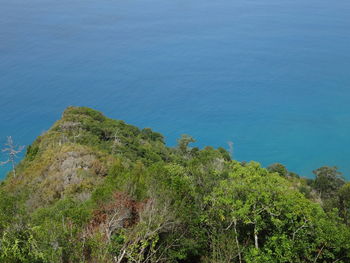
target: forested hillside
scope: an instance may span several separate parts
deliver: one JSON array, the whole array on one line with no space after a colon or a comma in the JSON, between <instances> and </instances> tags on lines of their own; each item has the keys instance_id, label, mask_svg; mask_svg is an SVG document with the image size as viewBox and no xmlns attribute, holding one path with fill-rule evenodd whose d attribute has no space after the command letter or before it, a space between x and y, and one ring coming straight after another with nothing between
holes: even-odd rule
<instances>
[{"instance_id":1,"label":"forested hillside","mask_svg":"<svg viewBox=\"0 0 350 263\"><path fill-rule=\"evenodd\" d=\"M181 136L176 147L167 147L162 135L147 128L141 130L122 121L113 120L92 109L81 107L69 107L51 129L39 137L27 148L25 157L0 185L0 262L7 263L67 263L148 262L227 263L232 262L243 263L303 263L345 263L350 262L350 184L346 182L335 167L322 167L314 170L315 179L307 179L289 171L282 164L274 164L265 169L255 162L239 162L231 159L230 153L223 148L207 147L203 149L190 147L194 139L187 135Z\"/></svg>"}]
</instances>

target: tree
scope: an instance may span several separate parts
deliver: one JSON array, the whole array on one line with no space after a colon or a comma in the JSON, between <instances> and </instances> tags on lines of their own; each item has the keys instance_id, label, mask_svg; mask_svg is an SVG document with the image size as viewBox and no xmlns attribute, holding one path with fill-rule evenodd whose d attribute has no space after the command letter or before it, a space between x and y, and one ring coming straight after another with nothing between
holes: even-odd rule
<instances>
[{"instance_id":1,"label":"tree","mask_svg":"<svg viewBox=\"0 0 350 263\"><path fill-rule=\"evenodd\" d=\"M314 181L314 187L319 193L322 199L328 199L334 197L339 188L343 185L344 185L345 181L343 177L341 172L339 172L337 167L331 167L325 166L317 169L312 172L316 175L315 183Z\"/></svg>"},{"instance_id":2,"label":"tree","mask_svg":"<svg viewBox=\"0 0 350 263\"><path fill-rule=\"evenodd\" d=\"M3 162L0 162L0 165L4 165L8 163L11 163L12 165L12 169L14 177L16 177L15 163L15 159L19 157L17 156L24 148L24 146L17 146L15 145L11 136L9 136L7 137L7 141L5 144L5 148L1 151L6 153L9 159Z\"/></svg>"},{"instance_id":3,"label":"tree","mask_svg":"<svg viewBox=\"0 0 350 263\"><path fill-rule=\"evenodd\" d=\"M267 167L267 170L272 173L276 172L277 173L281 176L284 177L288 175L288 171L285 166L279 163L275 163Z\"/></svg>"},{"instance_id":4,"label":"tree","mask_svg":"<svg viewBox=\"0 0 350 263\"><path fill-rule=\"evenodd\" d=\"M177 140L178 144L178 147L182 153L187 153L188 151L188 146L190 143L194 143L195 141L195 139L191 136L184 134L180 136L182 137L181 138Z\"/></svg>"},{"instance_id":5,"label":"tree","mask_svg":"<svg viewBox=\"0 0 350 263\"><path fill-rule=\"evenodd\" d=\"M340 216L342 217L346 225L347 223L347 226L350 222L350 183L347 183L340 188L338 192Z\"/></svg>"},{"instance_id":6,"label":"tree","mask_svg":"<svg viewBox=\"0 0 350 263\"><path fill-rule=\"evenodd\" d=\"M348 237L348 233L335 217L330 220L319 205L311 203L300 193L292 188L290 182L284 178L275 174L269 174L267 170L260 167L257 163L251 162L243 166L237 162L233 162L229 177L220 181L218 185L208 197L208 215L205 221L210 232L209 237L215 232L224 233L231 237L230 243L237 248L220 246L220 250L228 249L233 252L237 260L233 262L259 263L266 262L276 263L293 262L348 262L348 256L343 252L347 250L346 241ZM214 260L210 262L232 262L227 260ZM224 251L220 251L220 255L225 255Z\"/></svg>"},{"instance_id":7,"label":"tree","mask_svg":"<svg viewBox=\"0 0 350 263\"><path fill-rule=\"evenodd\" d=\"M230 156L233 160L234 156L233 158L234 153L234 143L231 141L228 142Z\"/></svg>"}]
</instances>

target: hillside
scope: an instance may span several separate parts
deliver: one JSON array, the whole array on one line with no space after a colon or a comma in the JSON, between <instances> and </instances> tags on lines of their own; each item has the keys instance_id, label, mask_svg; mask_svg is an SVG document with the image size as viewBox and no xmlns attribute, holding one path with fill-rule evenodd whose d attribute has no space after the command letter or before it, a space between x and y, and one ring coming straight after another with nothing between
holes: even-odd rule
<instances>
[{"instance_id":1,"label":"hillside","mask_svg":"<svg viewBox=\"0 0 350 263\"><path fill-rule=\"evenodd\" d=\"M232 262L245 263L286 262L339 262L350 262L350 230L349 226L350 196L350 185L343 180L334 167L323 167L315 170L315 180L305 179L288 171L282 164L275 164L265 169L255 162L248 163L231 160L230 154L223 148L207 147L203 149L189 147L195 139L185 134L178 141L178 147L167 147L162 135L147 128L141 130L122 121L109 119L99 112L85 107L69 107L51 129L36 139L27 149L25 157L16 168L16 174L10 172L0 187L0 262L38 262L90 262L189 262L217 263Z\"/></svg>"}]
</instances>

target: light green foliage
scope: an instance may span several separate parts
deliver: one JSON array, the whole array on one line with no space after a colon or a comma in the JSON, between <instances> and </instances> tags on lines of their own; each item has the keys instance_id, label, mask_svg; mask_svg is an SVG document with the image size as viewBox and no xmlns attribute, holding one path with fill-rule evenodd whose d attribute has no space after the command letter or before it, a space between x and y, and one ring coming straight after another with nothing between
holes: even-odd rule
<instances>
[{"instance_id":1,"label":"light green foliage","mask_svg":"<svg viewBox=\"0 0 350 263\"><path fill-rule=\"evenodd\" d=\"M0 261L6 263L13 263L17 262L30 263L38 263L51 262L45 260L44 252L40 250L38 246L38 242L34 234L35 228L31 228L27 227L26 229L18 229L8 230L4 231L0 240L1 248L0 257Z\"/></svg>"},{"instance_id":2,"label":"light green foliage","mask_svg":"<svg viewBox=\"0 0 350 263\"><path fill-rule=\"evenodd\" d=\"M270 174L254 162L243 166L236 162L233 166L228 179L222 180L207 200L212 210L207 220L211 222L217 220L228 229L236 226L237 236L240 241L236 249L243 251L243 255L246 262L313 262L316 258L328 261L331 260L341 260L343 255L338 248L344 245L347 237L346 232L339 234L339 229L333 225L335 220L330 221L320 207L306 199L299 193L293 190L290 183L276 174ZM319 255L317 254L320 250L324 251Z\"/></svg>"},{"instance_id":3,"label":"light green foliage","mask_svg":"<svg viewBox=\"0 0 350 263\"><path fill-rule=\"evenodd\" d=\"M9 176L0 186L0 262L9 263L112 263L160 262L197 263L276 263L316 263L350 263L349 231L350 187L342 181L336 169L328 167L315 170L316 180L307 180L292 174L281 164L275 164L265 169L255 162L243 163L232 161L229 153L223 148L206 147L202 149L188 147L194 140L191 136L183 135L175 148L166 147L162 135L147 128L141 130L122 121L113 120L94 110L83 107L69 107L51 129L39 137L27 150L26 156L16 168L17 174L16 178Z\"/></svg>"},{"instance_id":4,"label":"light green foliage","mask_svg":"<svg viewBox=\"0 0 350 263\"><path fill-rule=\"evenodd\" d=\"M18 212L17 201L18 198L8 193L0 188L0 232L5 229L10 225L12 220Z\"/></svg>"}]
</instances>

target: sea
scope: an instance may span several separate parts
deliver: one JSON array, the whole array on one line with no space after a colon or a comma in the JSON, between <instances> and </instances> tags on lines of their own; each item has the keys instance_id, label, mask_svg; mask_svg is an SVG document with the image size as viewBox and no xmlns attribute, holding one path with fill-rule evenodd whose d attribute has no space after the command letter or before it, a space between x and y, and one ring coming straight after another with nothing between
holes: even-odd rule
<instances>
[{"instance_id":1,"label":"sea","mask_svg":"<svg viewBox=\"0 0 350 263\"><path fill-rule=\"evenodd\" d=\"M113 118L141 127L149 127L164 134L168 145L173 147L181 134L189 134L198 141L192 146L203 147L207 145L229 148L228 143L233 142L233 158L242 161L255 160L265 166L278 162L302 176L311 177L314 169L326 165L339 167L345 177L350 178L350 0L96 0L0 0L0 145L4 144L7 136L12 136L17 145L30 145L35 138L47 130L59 118L66 107L71 105L92 107ZM4 178L10 167L2 166L0 172L0 178ZM6 154L0 153L0 161L6 161Z\"/></svg>"}]
</instances>

